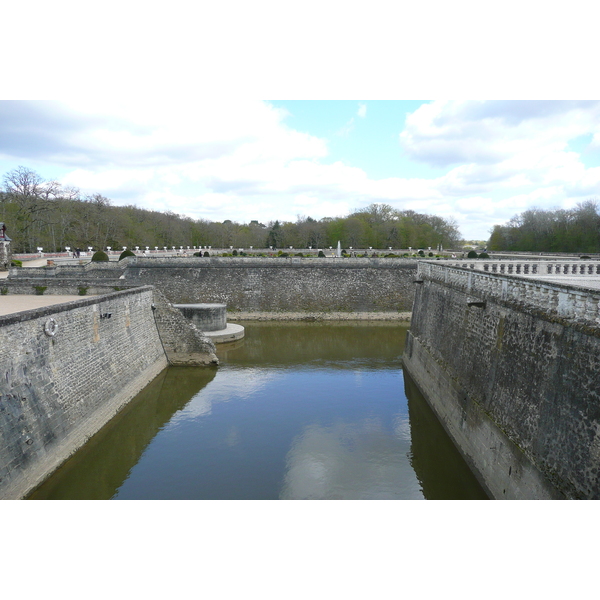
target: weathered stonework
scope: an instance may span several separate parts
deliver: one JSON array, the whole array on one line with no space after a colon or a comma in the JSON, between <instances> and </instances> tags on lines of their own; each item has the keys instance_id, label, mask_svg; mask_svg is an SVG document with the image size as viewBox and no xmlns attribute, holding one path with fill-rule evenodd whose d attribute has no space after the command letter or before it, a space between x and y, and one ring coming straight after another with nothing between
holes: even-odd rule
<instances>
[{"instance_id":1,"label":"weathered stonework","mask_svg":"<svg viewBox=\"0 0 600 600\"><path fill-rule=\"evenodd\" d=\"M420 388L443 424L490 495L495 498L600 498L600 331L598 313L600 294L593 290L491 273L479 273L456 267L442 267L437 264L421 264L412 319L404 356L405 368Z\"/></svg>"},{"instance_id":2,"label":"weathered stonework","mask_svg":"<svg viewBox=\"0 0 600 600\"><path fill-rule=\"evenodd\" d=\"M162 293L155 289L153 309L156 324L162 344L170 364L175 366L194 365L218 365L214 343L208 338L189 320L177 309L170 304Z\"/></svg>"},{"instance_id":3,"label":"weathered stonework","mask_svg":"<svg viewBox=\"0 0 600 600\"><path fill-rule=\"evenodd\" d=\"M249 258L207 258L179 259L137 258L129 264L124 274L124 282L157 286L172 303L225 303L231 312L259 313L302 312L316 313L333 312L399 312L410 311L414 295L413 279L416 273L416 261L405 259L381 259L363 258L353 259Z\"/></svg>"},{"instance_id":4,"label":"weathered stonework","mask_svg":"<svg viewBox=\"0 0 600 600\"><path fill-rule=\"evenodd\" d=\"M147 286L47 307L0 316L0 498L19 498L24 496L61 464L105 424L147 384L169 364L210 364L215 362L214 346L155 290Z\"/></svg>"},{"instance_id":5,"label":"weathered stonework","mask_svg":"<svg viewBox=\"0 0 600 600\"><path fill-rule=\"evenodd\" d=\"M133 257L117 263L106 263L71 266L11 269L4 287L8 293L35 293L36 286L46 286L45 294L77 294L82 292L95 294L142 285L152 285L161 291L170 302L175 304L218 303L226 304L229 313L242 313L249 316L269 313L271 318L277 318L279 314L303 313L320 319L327 318L327 314L379 314L387 320L392 313L409 313L414 297L413 280L416 274L417 261L413 259L385 259L363 258L350 259L314 258L151 258Z\"/></svg>"},{"instance_id":6,"label":"weathered stonework","mask_svg":"<svg viewBox=\"0 0 600 600\"><path fill-rule=\"evenodd\" d=\"M191 321L203 332L210 332L222 330L227 327L227 306L224 304L197 303L195 304L174 304L173 306L179 310L187 319Z\"/></svg>"}]
</instances>

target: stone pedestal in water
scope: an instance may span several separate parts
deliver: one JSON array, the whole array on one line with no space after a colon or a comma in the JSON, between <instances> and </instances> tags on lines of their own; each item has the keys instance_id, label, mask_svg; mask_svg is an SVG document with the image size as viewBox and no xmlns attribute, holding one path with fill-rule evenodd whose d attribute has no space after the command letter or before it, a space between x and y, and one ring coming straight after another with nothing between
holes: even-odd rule
<instances>
[{"instance_id":1,"label":"stone pedestal in water","mask_svg":"<svg viewBox=\"0 0 600 600\"><path fill-rule=\"evenodd\" d=\"M226 304L201 303L197 304L173 304L173 306L181 311L185 317L192 321L194 325L215 343L223 343L237 340L244 337L244 327L237 324L227 324L227 308Z\"/></svg>"}]
</instances>

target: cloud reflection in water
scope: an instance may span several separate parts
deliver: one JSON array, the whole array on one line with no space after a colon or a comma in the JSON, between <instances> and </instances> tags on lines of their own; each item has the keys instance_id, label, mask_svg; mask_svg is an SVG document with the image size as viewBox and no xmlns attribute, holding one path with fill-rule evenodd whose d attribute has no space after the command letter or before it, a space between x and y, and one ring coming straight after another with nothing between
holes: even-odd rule
<instances>
[{"instance_id":1,"label":"cloud reflection in water","mask_svg":"<svg viewBox=\"0 0 600 600\"><path fill-rule=\"evenodd\" d=\"M382 499L423 498L420 486L407 457L410 450L409 424L405 415L398 415L395 419L395 434L390 433L378 419L366 419L352 423L338 422L329 427L316 424L309 425L294 440L287 456L285 479L280 495L280 499Z\"/></svg>"}]
</instances>

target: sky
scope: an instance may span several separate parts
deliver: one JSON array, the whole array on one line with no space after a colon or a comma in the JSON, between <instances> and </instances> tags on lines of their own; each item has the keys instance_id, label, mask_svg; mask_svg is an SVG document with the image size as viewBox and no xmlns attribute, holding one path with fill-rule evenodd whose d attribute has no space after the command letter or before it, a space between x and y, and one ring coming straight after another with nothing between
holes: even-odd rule
<instances>
[{"instance_id":1,"label":"sky","mask_svg":"<svg viewBox=\"0 0 600 600\"><path fill-rule=\"evenodd\" d=\"M198 219L244 222L296 221L298 217L341 217L376 203L454 219L465 239L487 240L491 228L530 208L567 208L587 199L600 196L600 101L299 100L177 99L95 101L89 98L80 101L8 100L0 101L0 171L4 174L21 164L64 185L78 187L83 194L103 194L116 205L134 204L151 210L171 211Z\"/></svg>"}]
</instances>

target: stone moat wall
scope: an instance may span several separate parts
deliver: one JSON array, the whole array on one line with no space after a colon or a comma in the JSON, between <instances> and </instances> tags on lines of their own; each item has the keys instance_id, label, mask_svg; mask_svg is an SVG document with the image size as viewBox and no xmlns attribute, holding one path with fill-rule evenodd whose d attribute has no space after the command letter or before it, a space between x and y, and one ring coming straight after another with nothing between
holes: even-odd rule
<instances>
[{"instance_id":1,"label":"stone moat wall","mask_svg":"<svg viewBox=\"0 0 600 600\"><path fill-rule=\"evenodd\" d=\"M218 258L174 259L139 258L130 262L124 274L126 282L157 286L172 303L225 303L231 312L261 313L300 312L346 312L367 313L411 311L414 294L413 280L416 273L416 261L404 259L382 259L360 258L355 259L249 258Z\"/></svg>"},{"instance_id":2,"label":"stone moat wall","mask_svg":"<svg viewBox=\"0 0 600 600\"><path fill-rule=\"evenodd\" d=\"M92 263L80 265L11 269L7 280L0 287L2 293L38 293L42 287L44 294L96 294L143 285L154 285L172 304L225 303L230 314L242 314L244 319L256 316L274 318L295 313L316 315L320 317L350 315L363 316L368 314L386 316L409 312L412 308L417 261L413 259L333 258L312 259L294 258L149 258L135 257L116 263Z\"/></svg>"},{"instance_id":3,"label":"stone moat wall","mask_svg":"<svg viewBox=\"0 0 600 600\"><path fill-rule=\"evenodd\" d=\"M600 498L600 293L596 290L558 284L429 263L421 263L419 269L415 301L404 357L404 367L424 394L439 418L490 495L495 498Z\"/></svg>"},{"instance_id":4,"label":"stone moat wall","mask_svg":"<svg viewBox=\"0 0 600 600\"><path fill-rule=\"evenodd\" d=\"M28 311L0 317L0 498L19 498L24 496L61 464L105 424L150 381L169 364L185 364L194 353L199 365L215 362L214 345L197 330L153 288L147 286Z\"/></svg>"}]
</instances>

